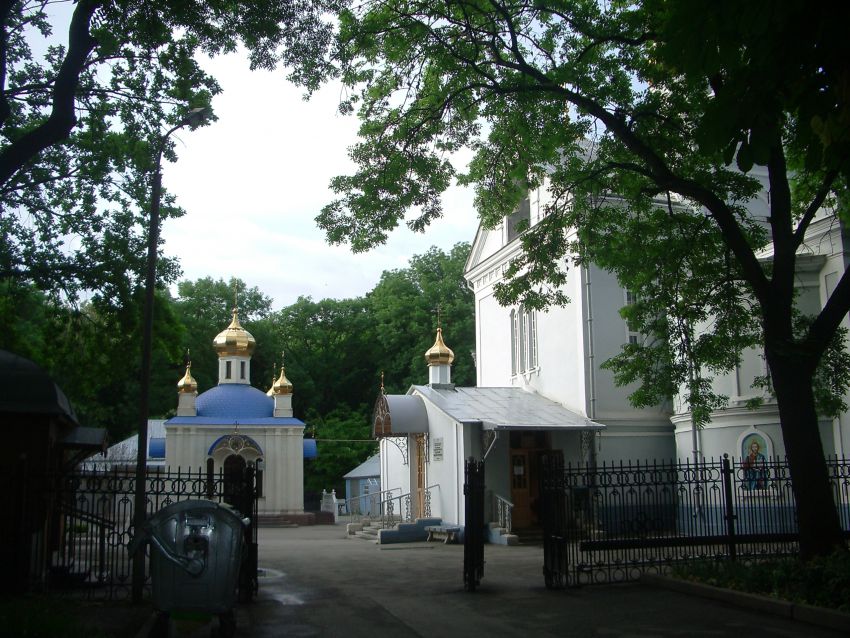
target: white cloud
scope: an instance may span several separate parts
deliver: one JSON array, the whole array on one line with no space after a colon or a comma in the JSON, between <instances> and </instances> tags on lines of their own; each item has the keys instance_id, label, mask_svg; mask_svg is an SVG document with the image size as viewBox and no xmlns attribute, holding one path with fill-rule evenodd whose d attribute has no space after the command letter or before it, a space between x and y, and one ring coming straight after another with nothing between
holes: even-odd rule
<instances>
[{"instance_id":1,"label":"white cloud","mask_svg":"<svg viewBox=\"0 0 850 638\"><path fill-rule=\"evenodd\" d=\"M219 81L224 91L212 102L219 121L196 131L180 131L177 135L179 162L164 167L164 185L187 211L186 217L163 224L166 253L179 257L186 278L237 276L271 296L276 309L292 303L300 295L340 298L362 295L376 284L383 270L404 267L411 256L425 252L432 244L447 249L459 241L472 241L476 224L470 191L454 188L444 197L445 217L435 222L425 235L416 234L403 226L392 234L386 245L364 254L352 254L347 247L328 246L314 220L323 205L331 201L329 178L353 169L345 150L356 142L357 119L338 115L339 86L327 86L305 103L300 89L286 82L283 72L250 71L244 55L234 54L213 59L205 66Z\"/></svg>"}]
</instances>

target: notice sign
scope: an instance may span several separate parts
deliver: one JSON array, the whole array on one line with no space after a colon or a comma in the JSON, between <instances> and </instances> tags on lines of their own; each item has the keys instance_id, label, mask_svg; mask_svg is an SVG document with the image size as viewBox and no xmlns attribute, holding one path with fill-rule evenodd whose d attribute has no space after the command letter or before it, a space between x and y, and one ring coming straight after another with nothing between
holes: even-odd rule
<instances>
[{"instance_id":1,"label":"notice sign","mask_svg":"<svg viewBox=\"0 0 850 638\"><path fill-rule=\"evenodd\" d=\"M443 461L443 437L433 439L433 460L438 461Z\"/></svg>"}]
</instances>

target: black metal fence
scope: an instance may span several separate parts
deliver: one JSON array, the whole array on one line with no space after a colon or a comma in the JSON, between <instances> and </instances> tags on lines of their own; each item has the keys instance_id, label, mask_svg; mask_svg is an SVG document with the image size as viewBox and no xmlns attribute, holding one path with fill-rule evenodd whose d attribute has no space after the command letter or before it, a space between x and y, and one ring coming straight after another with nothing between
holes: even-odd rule
<instances>
[{"instance_id":1,"label":"black metal fence","mask_svg":"<svg viewBox=\"0 0 850 638\"><path fill-rule=\"evenodd\" d=\"M5 559L13 562L14 590L68 591L92 599L130 599L133 561L126 548L133 534L133 508L136 479L134 471L115 469L106 471L86 471L54 476L6 477L12 489L12 513L0 525L0 547ZM190 499L207 499L230 504L251 521L246 531L246 547L239 595L243 600L256 592L257 531L256 526L258 483L254 468L249 465L240 476L220 471L148 469L145 479L146 507L149 515L172 503ZM150 588L149 573L146 568L145 588Z\"/></svg>"},{"instance_id":2,"label":"black metal fence","mask_svg":"<svg viewBox=\"0 0 850 638\"><path fill-rule=\"evenodd\" d=\"M560 523L556 515L553 524L563 524L567 557L566 584L573 585L631 580L645 573L662 573L672 564L699 559L794 555L798 550L796 511L788 465L783 458L764 459L756 466L724 458L693 463L642 463L561 468L556 462L544 465L542 489L562 491L566 520ZM850 538L850 463L845 459L832 458L828 464L833 491L843 528ZM545 534L558 536L561 532L543 529Z\"/></svg>"}]
</instances>

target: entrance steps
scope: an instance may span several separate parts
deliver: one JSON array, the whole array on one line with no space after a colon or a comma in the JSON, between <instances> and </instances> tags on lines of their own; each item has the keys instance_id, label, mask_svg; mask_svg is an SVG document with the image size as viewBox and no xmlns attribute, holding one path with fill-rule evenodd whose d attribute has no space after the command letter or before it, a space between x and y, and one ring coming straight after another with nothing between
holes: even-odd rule
<instances>
[{"instance_id":1,"label":"entrance steps","mask_svg":"<svg viewBox=\"0 0 850 638\"><path fill-rule=\"evenodd\" d=\"M378 533L381 528L381 520L372 520L366 516L358 523L350 523L346 525L346 533L349 536L378 543Z\"/></svg>"},{"instance_id":2,"label":"entrance steps","mask_svg":"<svg viewBox=\"0 0 850 638\"><path fill-rule=\"evenodd\" d=\"M488 526L488 541L492 544L499 544L512 546L519 544L519 538L515 533L509 532L504 528L499 526L498 522L491 522Z\"/></svg>"},{"instance_id":3,"label":"entrance steps","mask_svg":"<svg viewBox=\"0 0 850 638\"><path fill-rule=\"evenodd\" d=\"M529 527L517 530L513 530L513 532L518 538L518 544L529 546L542 546L544 542L544 538L543 529L540 527Z\"/></svg>"},{"instance_id":4,"label":"entrance steps","mask_svg":"<svg viewBox=\"0 0 850 638\"><path fill-rule=\"evenodd\" d=\"M440 526L443 520L439 518L421 518L411 523L399 523L390 529L380 527L380 521L372 521L364 518L360 523L352 523L347 525L347 535L362 539L373 541L379 544L389 544L410 542L427 541L428 533L425 528L429 526Z\"/></svg>"}]
</instances>

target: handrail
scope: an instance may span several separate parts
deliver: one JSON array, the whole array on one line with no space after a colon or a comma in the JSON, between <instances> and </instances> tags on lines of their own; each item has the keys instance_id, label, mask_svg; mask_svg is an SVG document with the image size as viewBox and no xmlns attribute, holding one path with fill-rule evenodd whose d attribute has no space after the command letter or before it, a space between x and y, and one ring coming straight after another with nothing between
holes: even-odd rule
<instances>
[{"instance_id":1,"label":"handrail","mask_svg":"<svg viewBox=\"0 0 850 638\"><path fill-rule=\"evenodd\" d=\"M500 527L505 529L507 534L511 532L512 520L512 511L514 507L514 504L503 497L493 492L493 506L495 519L499 526Z\"/></svg>"},{"instance_id":2,"label":"handrail","mask_svg":"<svg viewBox=\"0 0 850 638\"><path fill-rule=\"evenodd\" d=\"M414 492L409 492L392 498L381 501L380 505L381 513L381 528L387 528L392 526L399 522L408 522L413 520L411 502ZM424 496L424 517L430 517L431 513L430 503L431 501L431 490L441 486L438 484L433 484L423 488ZM399 512L396 516L394 503L397 499L399 501L398 506Z\"/></svg>"},{"instance_id":3,"label":"handrail","mask_svg":"<svg viewBox=\"0 0 850 638\"><path fill-rule=\"evenodd\" d=\"M395 490L401 491L401 487L394 487L389 489L360 495L348 498L346 498L343 502L345 506L345 512L350 518L354 516L354 513L352 509L351 504L355 501L363 499L377 499L377 503L379 504L383 502L382 496L385 494L392 494Z\"/></svg>"}]
</instances>

